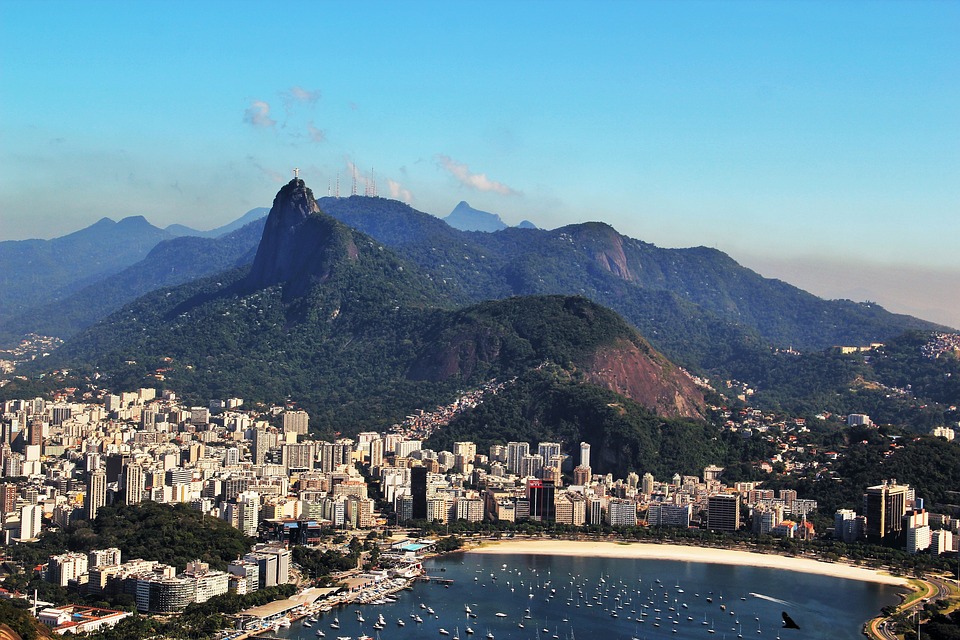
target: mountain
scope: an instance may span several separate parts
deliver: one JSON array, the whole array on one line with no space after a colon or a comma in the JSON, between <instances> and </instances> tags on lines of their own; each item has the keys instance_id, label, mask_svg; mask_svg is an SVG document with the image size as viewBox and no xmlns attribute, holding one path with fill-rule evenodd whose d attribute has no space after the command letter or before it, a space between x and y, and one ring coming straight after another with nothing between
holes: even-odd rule
<instances>
[{"instance_id":1,"label":"mountain","mask_svg":"<svg viewBox=\"0 0 960 640\"><path fill-rule=\"evenodd\" d=\"M239 218L231 222L216 228L205 231L200 231L184 225L178 224L171 224L164 229L173 236L192 236L206 238L216 238L228 234L241 228L251 223L266 217L268 213L269 209L260 207L249 211Z\"/></svg>"},{"instance_id":2,"label":"mountain","mask_svg":"<svg viewBox=\"0 0 960 640\"><path fill-rule=\"evenodd\" d=\"M547 230L511 228L488 234L465 233L431 224L430 215L374 198L353 197L348 199L325 199L320 202L325 211L395 249L474 301L516 295L555 293L582 294L621 313L663 352L692 366L715 366L738 355L730 352L732 344L818 350L838 345L879 342L910 329L936 329L934 324L915 318L890 313L874 304L824 300L782 281L766 278L736 263L730 256L711 248L667 249L624 236L605 223L591 222Z\"/></svg>"},{"instance_id":3,"label":"mountain","mask_svg":"<svg viewBox=\"0 0 960 640\"><path fill-rule=\"evenodd\" d=\"M265 218L261 217L236 230L216 238L205 238L186 236L161 241L142 260L58 300L25 310L4 322L0 331L0 342L11 342L30 332L67 338L100 320L124 305L149 292L164 287L177 285L250 263L262 234Z\"/></svg>"},{"instance_id":4,"label":"mountain","mask_svg":"<svg viewBox=\"0 0 960 640\"><path fill-rule=\"evenodd\" d=\"M157 243L174 236L152 225L143 216L131 216L116 222L108 218L103 218L93 225L67 235L50 240L0 241L0 321L38 304L62 298L97 280L117 272L144 258Z\"/></svg>"},{"instance_id":5,"label":"mountain","mask_svg":"<svg viewBox=\"0 0 960 640\"><path fill-rule=\"evenodd\" d=\"M520 222L517 226L517 228L526 229L538 229L537 225L530 221L525 219Z\"/></svg>"},{"instance_id":6,"label":"mountain","mask_svg":"<svg viewBox=\"0 0 960 640\"><path fill-rule=\"evenodd\" d=\"M466 201L461 201L444 220L449 226L462 231L472 231L493 232L508 228L499 215L472 208Z\"/></svg>"},{"instance_id":7,"label":"mountain","mask_svg":"<svg viewBox=\"0 0 960 640\"><path fill-rule=\"evenodd\" d=\"M53 240L0 241L0 342L17 341L24 334L33 332L66 337L147 291L184 282L229 268L238 260L245 264L253 257L244 255L256 246L267 210L258 208L225 225L203 233L178 224L160 230L141 216L127 217L118 222L105 218L86 228Z\"/></svg>"},{"instance_id":8,"label":"mountain","mask_svg":"<svg viewBox=\"0 0 960 640\"><path fill-rule=\"evenodd\" d=\"M531 372L551 362L583 384L611 389L665 415L700 417L704 399L687 375L654 350L618 315L582 297L558 296L517 297L456 308L456 300L428 273L400 258L377 241L324 214L302 180L293 180L281 189L269 214L253 264L183 285L152 292L75 337L41 364L46 368L97 369L109 385L119 388L155 383L158 376L180 392L198 399L231 395L272 402L290 397L308 409L322 431L351 431L399 420L414 410L449 402L460 389Z\"/></svg>"}]
</instances>

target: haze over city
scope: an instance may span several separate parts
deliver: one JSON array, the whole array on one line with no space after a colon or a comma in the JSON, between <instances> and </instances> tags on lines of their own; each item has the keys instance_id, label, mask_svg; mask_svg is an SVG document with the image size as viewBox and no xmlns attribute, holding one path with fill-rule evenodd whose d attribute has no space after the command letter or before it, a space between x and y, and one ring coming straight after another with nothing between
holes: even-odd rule
<instances>
[{"instance_id":1,"label":"haze over city","mask_svg":"<svg viewBox=\"0 0 960 640\"><path fill-rule=\"evenodd\" d=\"M960 200L960 45L956 37L960 8L956 3L583 3L351 4L6 2L0 8L0 87L0 240L56 237L89 225L100 218L142 215L159 227L176 222L207 230L269 203L294 166L319 197L336 187L348 195L353 172L377 184L378 193L443 217L462 199L515 225L525 218L546 229L587 220L604 220L624 234L667 247L714 246L768 277L779 277L819 295L876 301L889 309L960 327L960 257L954 249Z\"/></svg>"}]
</instances>

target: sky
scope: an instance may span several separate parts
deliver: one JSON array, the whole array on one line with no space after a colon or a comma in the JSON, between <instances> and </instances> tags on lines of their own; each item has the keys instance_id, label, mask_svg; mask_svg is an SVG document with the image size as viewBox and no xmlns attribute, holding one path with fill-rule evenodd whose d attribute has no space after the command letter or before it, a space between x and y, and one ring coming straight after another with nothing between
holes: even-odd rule
<instances>
[{"instance_id":1,"label":"sky","mask_svg":"<svg viewBox=\"0 0 960 640\"><path fill-rule=\"evenodd\" d=\"M889 309L960 327L960 2L742 2L542 1L424 2L106 1L0 0L0 240L57 237L106 218L142 215L157 226L178 223L209 230L271 201L294 168L319 197L337 189L349 196L355 171L361 195L375 181L378 195L403 200L422 211L445 217L461 199L512 224L528 219L544 229L591 220L605 221L626 235L666 247L712 246L724 251L744 265L826 297L876 301Z\"/></svg>"}]
</instances>

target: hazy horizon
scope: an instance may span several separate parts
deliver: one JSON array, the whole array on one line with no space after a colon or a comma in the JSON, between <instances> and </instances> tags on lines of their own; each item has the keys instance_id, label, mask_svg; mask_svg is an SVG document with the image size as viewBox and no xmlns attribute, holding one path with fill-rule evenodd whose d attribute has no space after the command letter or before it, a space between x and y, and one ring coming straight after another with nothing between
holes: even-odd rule
<instances>
[{"instance_id":1,"label":"hazy horizon","mask_svg":"<svg viewBox=\"0 0 960 640\"><path fill-rule=\"evenodd\" d=\"M779 277L824 297L866 297L894 310L960 326L960 296L950 295L960 276L960 254L954 247L960 221L960 45L955 33L960 11L958 3L703 2L389 3L298 5L262 3L73 2L8 0L0 5L0 53L7 62L0 76L0 240L60 236L106 218L142 215L159 227L178 222L201 230L220 226L266 203L297 166L318 197L337 187L348 196L355 171L361 195L375 180L378 193L443 217L462 199L515 225L525 218L544 228L601 219L625 234L665 247L712 246L768 276Z\"/></svg>"}]
</instances>

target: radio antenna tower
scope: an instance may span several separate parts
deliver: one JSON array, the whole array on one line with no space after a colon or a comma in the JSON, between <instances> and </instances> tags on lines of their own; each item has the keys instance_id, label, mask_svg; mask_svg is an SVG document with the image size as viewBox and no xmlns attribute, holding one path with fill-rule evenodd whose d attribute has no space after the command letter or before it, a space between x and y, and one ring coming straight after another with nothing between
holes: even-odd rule
<instances>
[{"instance_id":1,"label":"radio antenna tower","mask_svg":"<svg viewBox=\"0 0 960 640\"><path fill-rule=\"evenodd\" d=\"M371 167L371 184L372 182L371 191L371 197L377 197L376 182L375 174L373 166Z\"/></svg>"},{"instance_id":2,"label":"radio antenna tower","mask_svg":"<svg viewBox=\"0 0 960 640\"><path fill-rule=\"evenodd\" d=\"M357 173L355 165L353 168L352 185L351 195L356 197L357 193Z\"/></svg>"},{"instance_id":3,"label":"radio antenna tower","mask_svg":"<svg viewBox=\"0 0 960 640\"><path fill-rule=\"evenodd\" d=\"M340 174L338 170L336 178L336 185L335 196L338 200L340 197Z\"/></svg>"}]
</instances>

